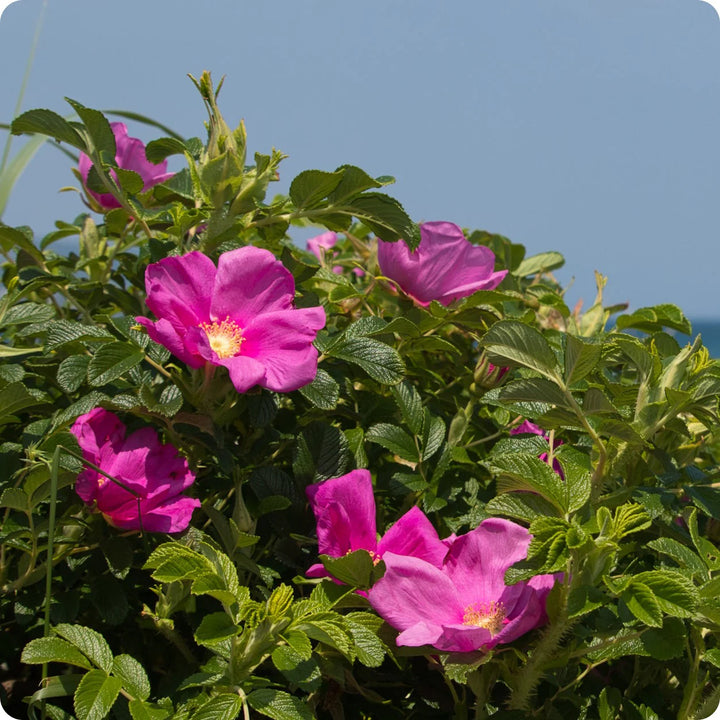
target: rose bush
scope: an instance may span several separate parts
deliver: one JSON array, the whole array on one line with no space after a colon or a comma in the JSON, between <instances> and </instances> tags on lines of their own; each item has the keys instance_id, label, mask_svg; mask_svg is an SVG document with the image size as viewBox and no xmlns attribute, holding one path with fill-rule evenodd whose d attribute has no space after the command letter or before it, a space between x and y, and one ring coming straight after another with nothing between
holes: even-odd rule
<instances>
[{"instance_id":1,"label":"rose bush","mask_svg":"<svg viewBox=\"0 0 720 720\"><path fill-rule=\"evenodd\" d=\"M503 236L442 221L417 225L384 187L391 181L350 165L299 172L283 195L269 192L284 156L277 151L248 158L244 124L231 129L220 112L210 75L193 80L209 113L206 138L158 137L143 149L152 176L122 159L123 137L104 115L71 100L78 122L48 110L31 110L12 120L12 132L48 134L91 161L87 192L106 190L117 202L80 215L39 239L26 227L0 226L4 292L0 300L0 589L3 706L15 717L91 720L231 720L235 718L542 718L692 718L709 714L720 697L719 427L720 365L693 335L688 319L671 303L635 310L605 303L603 276L587 312L568 308L553 271L564 263L558 252L532 254ZM293 243L294 226L317 227L316 254ZM183 166L171 175L163 164L175 154Z\"/></svg>"}]
</instances>

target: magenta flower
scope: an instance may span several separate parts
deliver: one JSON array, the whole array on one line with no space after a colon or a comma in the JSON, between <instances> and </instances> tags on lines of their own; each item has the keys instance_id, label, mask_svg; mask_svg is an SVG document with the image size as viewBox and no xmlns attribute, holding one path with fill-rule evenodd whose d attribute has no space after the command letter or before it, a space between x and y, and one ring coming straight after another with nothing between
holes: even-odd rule
<instances>
[{"instance_id":1,"label":"magenta flower","mask_svg":"<svg viewBox=\"0 0 720 720\"><path fill-rule=\"evenodd\" d=\"M173 176L174 173L167 173L167 161L155 164L148 161L145 152L145 146L141 140L128 136L126 124L119 122L115 122L110 124L115 137L116 147L115 160L119 168L133 171L141 176L143 183L143 192ZM107 210L120 207L120 203L111 193L98 193L87 188L87 182L92 163L90 159L85 153L80 152L78 168L87 192L98 202L101 207ZM111 169L110 174L117 180L115 172Z\"/></svg>"},{"instance_id":2,"label":"magenta flower","mask_svg":"<svg viewBox=\"0 0 720 720\"><path fill-rule=\"evenodd\" d=\"M146 427L136 431L126 438L126 428L116 415L102 408L96 408L78 418L70 430L77 438L84 457L133 491L135 495L90 467L79 473L76 483L76 492L85 503L99 510L110 524L120 529L175 533L187 528L194 510L201 505L200 501L181 494L196 480L186 461L173 445L161 443L154 429Z\"/></svg>"},{"instance_id":3,"label":"magenta flower","mask_svg":"<svg viewBox=\"0 0 720 720\"><path fill-rule=\"evenodd\" d=\"M511 586L504 584L504 573L510 566L526 557L531 536L525 528L505 519L491 518L482 522L478 528L458 538L453 542L441 569L421 559L387 552L383 557L386 567L385 575L369 590L368 598L373 608L392 626L401 631L396 640L398 645L413 646L429 645L446 652L465 652L490 649L501 643L507 643L548 621L545 606L548 593L561 575L539 575Z\"/></svg>"},{"instance_id":4,"label":"magenta flower","mask_svg":"<svg viewBox=\"0 0 720 720\"><path fill-rule=\"evenodd\" d=\"M438 536L437 532L419 508L413 507L406 513L378 540L376 529L376 510L370 472L364 469L358 469L339 477L308 486L306 492L317 521L318 553L337 558L359 549L367 550L377 563L388 552L420 558L434 567L440 567L448 549ZM326 577L328 573L322 564L315 564L305 573L310 577Z\"/></svg>"},{"instance_id":5,"label":"magenta flower","mask_svg":"<svg viewBox=\"0 0 720 720\"><path fill-rule=\"evenodd\" d=\"M534 434L543 437L549 441L549 435L541 428L537 425L527 420L526 420L518 426L510 430L510 435L527 434ZM553 459L552 469L564 480L564 473L561 465L557 459ZM550 455L546 452L539 455L539 459L547 463ZM554 440L552 446L552 450L565 443L561 440Z\"/></svg>"},{"instance_id":6,"label":"magenta flower","mask_svg":"<svg viewBox=\"0 0 720 720\"><path fill-rule=\"evenodd\" d=\"M292 274L268 250L247 246L220 255L217 268L209 257L196 251L183 256L166 258L149 266L146 271L147 306L159 319L154 322L141 316L135 319L146 328L152 339L168 348L172 353L194 369L208 364L227 366L232 383L239 392L244 392L257 385L279 392L289 392L310 383L316 375L318 354L313 344L316 334L325 325L325 313L322 307L295 309L293 305L295 288Z\"/></svg>"},{"instance_id":7,"label":"magenta flower","mask_svg":"<svg viewBox=\"0 0 720 720\"><path fill-rule=\"evenodd\" d=\"M403 241L391 243L378 240L378 261L382 274L396 282L405 293L413 298L419 305L428 306L434 299L446 306L456 300L470 295L479 290L490 290L496 288L507 274L507 270L494 272L495 255L488 247L472 245L465 237L460 227L450 222L429 222L420 225L421 241L417 249L412 253Z\"/></svg>"},{"instance_id":8,"label":"magenta flower","mask_svg":"<svg viewBox=\"0 0 720 720\"><path fill-rule=\"evenodd\" d=\"M337 233L330 231L314 237L307 240L307 250L313 253L321 263L327 254L333 257L338 254L329 252L335 245L337 241ZM343 273L343 266L337 265L332 267L332 272L338 274ZM361 277L365 274L363 270L356 267L352 271L357 277Z\"/></svg>"}]
</instances>

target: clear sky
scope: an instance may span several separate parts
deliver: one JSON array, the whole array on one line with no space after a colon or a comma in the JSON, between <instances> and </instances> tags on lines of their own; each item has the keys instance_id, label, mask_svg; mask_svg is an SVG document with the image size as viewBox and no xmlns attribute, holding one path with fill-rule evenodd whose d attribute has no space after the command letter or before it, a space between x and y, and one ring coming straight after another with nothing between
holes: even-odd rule
<instances>
[{"instance_id":1,"label":"clear sky","mask_svg":"<svg viewBox=\"0 0 720 720\"><path fill-rule=\"evenodd\" d=\"M324 0L123 0L49 0L23 109L47 107L66 115L65 95L97 108L119 108L148 114L188 136L204 136L204 107L186 75L211 70L217 80L226 74L220 105L230 125L245 117L251 149L265 152L274 146L287 153L279 191L301 170L353 163L376 175L391 174L398 180L389 190L416 220L446 220L499 233L527 246L529 254L554 249L564 253L567 263L557 276L566 283L575 278L567 299L593 301L595 269L609 276L606 300L630 302L632 308L663 302L678 303L692 318L720 318L720 21L713 7L699 0L369 0L354 3ZM56 191L75 182L65 156L46 146L20 180L3 219L10 225L28 224L43 235L57 218L72 220L83 208L76 194ZM18 0L4 10L0 25L0 120L12 116L42 0ZM131 134L149 140L158 134L148 127L130 124Z\"/></svg>"}]
</instances>

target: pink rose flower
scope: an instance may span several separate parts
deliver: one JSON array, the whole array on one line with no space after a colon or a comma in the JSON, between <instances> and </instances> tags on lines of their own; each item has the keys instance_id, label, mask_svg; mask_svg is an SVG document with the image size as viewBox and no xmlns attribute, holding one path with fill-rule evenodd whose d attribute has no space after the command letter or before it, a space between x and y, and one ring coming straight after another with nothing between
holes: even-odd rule
<instances>
[{"instance_id":1,"label":"pink rose flower","mask_svg":"<svg viewBox=\"0 0 720 720\"><path fill-rule=\"evenodd\" d=\"M370 472L364 469L358 469L339 477L308 486L305 490L317 521L318 553L338 558L356 550L366 549L377 562L388 552L421 558L433 566L440 567L448 547L439 539L437 532L419 508L413 507L406 513L378 541L376 529L376 509ZM310 577L324 577L329 575L321 563L310 567L306 574Z\"/></svg>"},{"instance_id":2,"label":"pink rose flower","mask_svg":"<svg viewBox=\"0 0 720 720\"><path fill-rule=\"evenodd\" d=\"M337 233L330 231L314 237L307 240L307 250L313 253L322 264L326 255L335 245L337 241ZM336 274L342 274L343 270L343 266L337 265L332 267L332 272ZM356 267L351 270L357 277L361 277L365 274L363 270ZM332 258L338 253L330 253Z\"/></svg>"},{"instance_id":3,"label":"pink rose flower","mask_svg":"<svg viewBox=\"0 0 720 720\"><path fill-rule=\"evenodd\" d=\"M526 420L518 426L510 430L510 435L527 434L534 434L543 437L549 441L549 435L541 428L537 425L527 420ZM564 480L564 473L562 467L557 459L553 459L552 469ZM547 463L550 455L546 452L539 455L539 459ZM560 445L564 444L562 440L554 440L552 447L553 450Z\"/></svg>"},{"instance_id":4,"label":"pink rose flower","mask_svg":"<svg viewBox=\"0 0 720 720\"><path fill-rule=\"evenodd\" d=\"M450 222L429 222L420 225L421 241L417 249L412 253L403 241L392 243L378 240L378 261L382 274L396 282L405 293L410 296L421 306L428 306L434 299L446 306L460 298L466 297L479 290L490 290L496 288L507 274L507 270L494 272L495 255L488 247L472 245L465 237L460 227Z\"/></svg>"},{"instance_id":5,"label":"pink rose flower","mask_svg":"<svg viewBox=\"0 0 720 720\"><path fill-rule=\"evenodd\" d=\"M432 646L444 652L467 652L490 649L501 643L508 643L547 622L546 599L552 587L562 574L536 576L509 586L504 583L505 570L525 557L532 537L526 529L510 521L498 518L491 518L482 522L478 528L454 540L441 568L436 567L422 559L386 552L383 558L386 568L384 576L373 585L368 594L370 604L390 625L401 631L396 641L399 646Z\"/></svg>"},{"instance_id":6,"label":"pink rose flower","mask_svg":"<svg viewBox=\"0 0 720 720\"><path fill-rule=\"evenodd\" d=\"M159 318L156 322L142 316L135 319L146 328L151 338L164 346L191 367L198 368L207 364L227 366L232 383L239 392L245 392L257 385L279 392L291 392L309 383L316 377L318 353L313 343L317 333L325 324L325 313L322 307L295 309L293 305L295 289L293 276L270 251L249 246L229 251L220 256L217 268L209 257L196 251L183 256L167 258L148 266L146 273L147 307Z\"/></svg>"},{"instance_id":7,"label":"pink rose flower","mask_svg":"<svg viewBox=\"0 0 720 720\"><path fill-rule=\"evenodd\" d=\"M167 173L167 161L155 164L148 161L145 152L145 146L141 140L128 136L126 124L120 122L115 122L109 124L115 137L116 151L115 160L119 168L132 171L140 175L143 181L143 192L160 183L172 177L174 173ZM87 192L98 202L101 207L107 210L120 207L120 203L111 193L98 193L87 188L87 180L92 164L91 160L85 153L80 152L78 168ZM115 171L110 169L110 174L116 179Z\"/></svg>"},{"instance_id":8,"label":"pink rose flower","mask_svg":"<svg viewBox=\"0 0 720 720\"><path fill-rule=\"evenodd\" d=\"M126 438L126 428L116 415L102 408L97 408L77 418L70 431L77 437L85 459L94 464L132 490L135 495L90 467L80 473L76 482L76 492L85 503L99 510L110 524L120 529L175 533L187 528L194 510L201 505L200 501L181 494L196 480L186 461L173 445L161 443L154 429L147 427L136 431Z\"/></svg>"}]
</instances>

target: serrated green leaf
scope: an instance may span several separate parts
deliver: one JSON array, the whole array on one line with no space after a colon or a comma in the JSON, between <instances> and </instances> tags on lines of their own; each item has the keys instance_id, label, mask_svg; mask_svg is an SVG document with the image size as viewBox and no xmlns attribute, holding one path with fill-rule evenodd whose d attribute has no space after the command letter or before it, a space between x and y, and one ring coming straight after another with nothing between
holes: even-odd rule
<instances>
[{"instance_id":1,"label":"serrated green leaf","mask_svg":"<svg viewBox=\"0 0 720 720\"><path fill-rule=\"evenodd\" d=\"M518 321L506 320L494 324L481 340L480 344L486 348L489 360L495 365L520 365L536 371L553 381L557 376L557 363L555 355L547 341L539 331Z\"/></svg>"},{"instance_id":2,"label":"serrated green leaf","mask_svg":"<svg viewBox=\"0 0 720 720\"><path fill-rule=\"evenodd\" d=\"M707 579L708 575L707 568L699 556L690 549L676 540L664 537L652 540L648 543L648 547L668 556L675 560L680 566L688 569L703 579Z\"/></svg>"},{"instance_id":3,"label":"serrated green leaf","mask_svg":"<svg viewBox=\"0 0 720 720\"><path fill-rule=\"evenodd\" d=\"M283 637L290 647L304 660L309 659L312 654L312 645L309 639L305 633L295 630L291 630L284 634Z\"/></svg>"},{"instance_id":4,"label":"serrated green leaf","mask_svg":"<svg viewBox=\"0 0 720 720\"><path fill-rule=\"evenodd\" d=\"M300 388L299 392L314 405L320 409L325 410L331 410L336 407L339 397L339 385L326 371L319 369L315 378L311 383Z\"/></svg>"},{"instance_id":5,"label":"serrated green leaf","mask_svg":"<svg viewBox=\"0 0 720 720\"><path fill-rule=\"evenodd\" d=\"M24 511L28 511L30 508L30 499L25 491L21 488L6 488L0 497L0 507L4 507Z\"/></svg>"},{"instance_id":6,"label":"serrated green leaf","mask_svg":"<svg viewBox=\"0 0 720 720\"><path fill-rule=\"evenodd\" d=\"M397 351L384 343L369 337L355 337L341 342L328 349L326 355L358 365L373 379L383 384L392 385L399 383L403 378L405 370L404 364Z\"/></svg>"},{"instance_id":7,"label":"serrated green leaf","mask_svg":"<svg viewBox=\"0 0 720 720\"><path fill-rule=\"evenodd\" d=\"M69 393L75 392L82 384L86 380L88 365L90 361L90 356L86 355L76 355L65 358L58 367L57 374L57 379L58 383L63 390Z\"/></svg>"},{"instance_id":8,"label":"serrated green leaf","mask_svg":"<svg viewBox=\"0 0 720 720\"><path fill-rule=\"evenodd\" d=\"M568 386L572 385L586 377L596 366L600 358L602 349L600 345L587 342L573 335L566 335L565 356L565 380Z\"/></svg>"},{"instance_id":9,"label":"serrated green leaf","mask_svg":"<svg viewBox=\"0 0 720 720\"><path fill-rule=\"evenodd\" d=\"M559 252L549 251L532 256L524 259L516 269L511 272L517 277L522 278L540 273L549 272L563 266L565 262L564 257Z\"/></svg>"},{"instance_id":10,"label":"serrated green leaf","mask_svg":"<svg viewBox=\"0 0 720 720\"><path fill-rule=\"evenodd\" d=\"M83 139L73 125L56 113L47 109L35 109L26 112L14 119L11 125L12 134L35 133L48 136L67 143L80 150L86 151L87 147Z\"/></svg>"},{"instance_id":11,"label":"serrated green leaf","mask_svg":"<svg viewBox=\"0 0 720 720\"><path fill-rule=\"evenodd\" d=\"M289 196L298 209L310 208L318 204L331 193L339 184L343 176L343 172L339 169L334 172L328 172L317 170L307 170L302 172L294 178L290 185Z\"/></svg>"},{"instance_id":12,"label":"serrated green leaf","mask_svg":"<svg viewBox=\"0 0 720 720\"><path fill-rule=\"evenodd\" d=\"M211 647L239 634L241 628L224 612L216 612L204 615L204 616L194 635L196 642L199 644Z\"/></svg>"},{"instance_id":13,"label":"serrated green leaf","mask_svg":"<svg viewBox=\"0 0 720 720\"><path fill-rule=\"evenodd\" d=\"M427 407L425 408L423 425L422 448L422 460L425 461L431 458L442 445L445 438L445 424L441 417L432 415Z\"/></svg>"},{"instance_id":14,"label":"serrated green leaf","mask_svg":"<svg viewBox=\"0 0 720 720\"><path fill-rule=\"evenodd\" d=\"M298 439L296 456L293 465L293 470L297 478L317 482L342 475L349 459L349 446L344 434L338 428L319 422L313 422L303 431Z\"/></svg>"},{"instance_id":15,"label":"serrated green leaf","mask_svg":"<svg viewBox=\"0 0 720 720\"><path fill-rule=\"evenodd\" d=\"M21 657L21 662L29 664L42 664L50 662L66 663L90 670L93 666L84 655L72 644L60 638L51 636L38 638L30 641L23 650Z\"/></svg>"},{"instance_id":16,"label":"serrated green leaf","mask_svg":"<svg viewBox=\"0 0 720 720\"><path fill-rule=\"evenodd\" d=\"M345 616L345 620L355 643L355 649L358 660L367 667L381 667L386 653L386 647L378 636L379 629L382 624L382 619L374 615L362 612L354 612Z\"/></svg>"},{"instance_id":17,"label":"serrated green leaf","mask_svg":"<svg viewBox=\"0 0 720 720\"><path fill-rule=\"evenodd\" d=\"M111 672L113 663L113 655L107 642L101 634L85 626L62 623L54 628L56 633L74 645L88 658L92 661L95 666L107 673Z\"/></svg>"},{"instance_id":18,"label":"serrated green leaf","mask_svg":"<svg viewBox=\"0 0 720 720\"><path fill-rule=\"evenodd\" d=\"M338 558L320 554L319 558L330 575L342 582L357 588L366 589L373 583L376 569L371 554L366 550L356 550Z\"/></svg>"},{"instance_id":19,"label":"serrated green leaf","mask_svg":"<svg viewBox=\"0 0 720 720\"><path fill-rule=\"evenodd\" d=\"M552 504L541 496L533 493L514 493L510 492L493 497L486 505L486 511L492 515L502 515L532 523L537 517L557 515L558 511Z\"/></svg>"},{"instance_id":20,"label":"serrated green leaf","mask_svg":"<svg viewBox=\"0 0 720 720\"><path fill-rule=\"evenodd\" d=\"M499 400L506 402L541 402L555 405L561 407L570 407L568 399L556 383L546 378L521 378L512 381L500 389Z\"/></svg>"},{"instance_id":21,"label":"serrated green leaf","mask_svg":"<svg viewBox=\"0 0 720 720\"><path fill-rule=\"evenodd\" d=\"M56 349L61 346L70 342L78 341L113 340L114 336L102 327L87 325L76 321L64 320L56 320L49 323L46 341L46 345L48 349Z\"/></svg>"},{"instance_id":22,"label":"serrated green leaf","mask_svg":"<svg viewBox=\"0 0 720 720\"><path fill-rule=\"evenodd\" d=\"M422 429L424 417L421 398L415 387L405 382L402 382L391 387L391 392L401 412L404 421L407 426L414 435L419 435Z\"/></svg>"},{"instance_id":23,"label":"serrated green leaf","mask_svg":"<svg viewBox=\"0 0 720 720\"><path fill-rule=\"evenodd\" d=\"M621 595L622 600L623 600L632 614L642 622L652 627L662 627L662 611L657 599L651 589L645 584L639 581L633 579L630 584Z\"/></svg>"},{"instance_id":24,"label":"serrated green leaf","mask_svg":"<svg viewBox=\"0 0 720 720\"><path fill-rule=\"evenodd\" d=\"M109 676L101 670L91 670L83 677L74 694L74 707L78 720L101 720L109 714L122 686L122 681L118 678Z\"/></svg>"},{"instance_id":25,"label":"serrated green leaf","mask_svg":"<svg viewBox=\"0 0 720 720\"><path fill-rule=\"evenodd\" d=\"M252 692L247 696L247 701L251 708L273 720L313 720L314 716L305 702L283 691L270 689L260 689Z\"/></svg>"},{"instance_id":26,"label":"serrated green leaf","mask_svg":"<svg viewBox=\"0 0 720 720\"><path fill-rule=\"evenodd\" d=\"M418 462L420 459L418 449L413 438L400 428L394 425L386 423L377 423L369 428L365 434L365 439L369 441L380 445L396 455L410 462Z\"/></svg>"},{"instance_id":27,"label":"serrated green leaf","mask_svg":"<svg viewBox=\"0 0 720 720\"><path fill-rule=\"evenodd\" d=\"M289 646L279 646L272 653L272 661L276 668L281 671L288 681L306 692L312 692L318 689L322 680L320 670L314 658L304 658Z\"/></svg>"},{"instance_id":28,"label":"serrated green leaf","mask_svg":"<svg viewBox=\"0 0 720 720\"><path fill-rule=\"evenodd\" d=\"M695 587L692 582L679 573L669 570L653 570L640 573L634 576L633 583L639 582L648 587L653 594L661 610L668 615L683 618L692 617L697 606L699 598Z\"/></svg>"},{"instance_id":29,"label":"serrated green leaf","mask_svg":"<svg viewBox=\"0 0 720 720\"><path fill-rule=\"evenodd\" d=\"M150 683L144 668L141 663L131 656L126 654L120 654L113 659L113 675L121 680L125 690L139 700L145 700L149 697L151 690Z\"/></svg>"},{"instance_id":30,"label":"serrated green leaf","mask_svg":"<svg viewBox=\"0 0 720 720\"><path fill-rule=\"evenodd\" d=\"M197 709L191 716L191 720L237 720L241 711L243 706L243 702L237 694L227 693L221 693L211 698Z\"/></svg>"},{"instance_id":31,"label":"serrated green leaf","mask_svg":"<svg viewBox=\"0 0 720 720\"><path fill-rule=\"evenodd\" d=\"M144 358L144 351L132 345L122 342L112 342L102 346L95 352L88 365L87 375L90 385L99 387L119 377L140 363Z\"/></svg>"},{"instance_id":32,"label":"serrated green leaf","mask_svg":"<svg viewBox=\"0 0 720 720\"><path fill-rule=\"evenodd\" d=\"M128 707L133 720L168 720L172 711L168 709L159 707L156 705L135 699L129 702Z\"/></svg>"}]
</instances>

